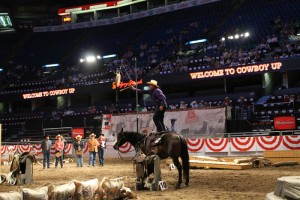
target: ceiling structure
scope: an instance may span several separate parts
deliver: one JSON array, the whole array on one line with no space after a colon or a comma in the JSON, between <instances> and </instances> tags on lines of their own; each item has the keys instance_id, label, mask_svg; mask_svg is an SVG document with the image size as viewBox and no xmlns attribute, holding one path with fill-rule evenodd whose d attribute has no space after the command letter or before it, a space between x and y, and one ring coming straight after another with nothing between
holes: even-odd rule
<instances>
[{"instance_id":1,"label":"ceiling structure","mask_svg":"<svg viewBox=\"0 0 300 200\"><path fill-rule=\"evenodd\" d=\"M12 18L13 22L17 27L23 24L27 24L31 26L36 24L39 20L62 20L57 14L58 9L64 7L76 6L81 5L90 4L94 3L105 2L105 0L0 0L0 11L4 11L7 10Z\"/></svg>"}]
</instances>

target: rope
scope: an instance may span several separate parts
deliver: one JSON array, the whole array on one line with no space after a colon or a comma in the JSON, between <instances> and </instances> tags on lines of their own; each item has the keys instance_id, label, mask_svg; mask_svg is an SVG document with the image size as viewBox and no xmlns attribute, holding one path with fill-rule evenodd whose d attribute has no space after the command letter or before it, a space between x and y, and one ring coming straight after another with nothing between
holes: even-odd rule
<instances>
[{"instance_id":1,"label":"rope","mask_svg":"<svg viewBox=\"0 0 300 200\"><path fill-rule=\"evenodd\" d=\"M135 148L134 149L127 152L125 153L129 153L135 151L136 151L135 155L129 160L124 159L121 155L123 153L118 150L118 154L121 159L126 162L130 162L134 160L134 159L137 155L138 152L135 150L138 149L141 143L145 141L147 137L144 138L136 144Z\"/></svg>"},{"instance_id":2,"label":"rope","mask_svg":"<svg viewBox=\"0 0 300 200\"><path fill-rule=\"evenodd\" d=\"M130 162L133 161L137 154L137 151L135 154L130 160L125 159L121 156L122 152L118 151L118 154L121 159L126 162ZM129 153L135 151L135 149L132 150L125 153Z\"/></svg>"}]
</instances>

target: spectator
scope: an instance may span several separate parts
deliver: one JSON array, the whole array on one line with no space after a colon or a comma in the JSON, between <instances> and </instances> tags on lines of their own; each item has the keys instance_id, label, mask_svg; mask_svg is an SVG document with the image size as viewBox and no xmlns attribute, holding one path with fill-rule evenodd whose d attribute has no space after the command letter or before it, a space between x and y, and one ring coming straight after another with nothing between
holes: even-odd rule
<instances>
[{"instance_id":1,"label":"spectator","mask_svg":"<svg viewBox=\"0 0 300 200\"><path fill-rule=\"evenodd\" d=\"M196 102L198 101L193 101L193 103L192 101L190 105L191 107L192 108L199 108L201 106Z\"/></svg>"},{"instance_id":2,"label":"spectator","mask_svg":"<svg viewBox=\"0 0 300 200\"><path fill-rule=\"evenodd\" d=\"M93 133L89 136L90 138L88 142L88 147L90 156L89 157L89 167L91 166L95 166L96 160L96 155L98 151L98 148L99 144L97 140L95 138L96 135Z\"/></svg>"},{"instance_id":3,"label":"spectator","mask_svg":"<svg viewBox=\"0 0 300 200\"><path fill-rule=\"evenodd\" d=\"M82 137L81 135L77 135L76 138L76 140L73 145L75 150L75 155L76 159L77 167L83 167L83 155L84 143L81 141Z\"/></svg>"},{"instance_id":4,"label":"spectator","mask_svg":"<svg viewBox=\"0 0 300 200\"><path fill-rule=\"evenodd\" d=\"M186 109L187 107L187 106L184 101L181 101L180 104L180 109Z\"/></svg>"},{"instance_id":5,"label":"spectator","mask_svg":"<svg viewBox=\"0 0 300 200\"><path fill-rule=\"evenodd\" d=\"M98 139L99 146L98 147L98 154L99 158L100 166L104 166L104 152L106 148L106 138L105 138L103 133L100 133L100 135Z\"/></svg>"},{"instance_id":6,"label":"spectator","mask_svg":"<svg viewBox=\"0 0 300 200\"><path fill-rule=\"evenodd\" d=\"M44 168L45 170L46 166L48 167L46 168L50 168L50 151L52 143L52 141L50 140L48 135L46 135L43 140L41 145L42 149L43 157L43 170Z\"/></svg>"},{"instance_id":7,"label":"spectator","mask_svg":"<svg viewBox=\"0 0 300 200\"><path fill-rule=\"evenodd\" d=\"M95 114L97 111L95 106L91 106L90 108L89 106L88 112L91 114Z\"/></svg>"},{"instance_id":8,"label":"spectator","mask_svg":"<svg viewBox=\"0 0 300 200\"><path fill-rule=\"evenodd\" d=\"M231 106L232 102L229 97L225 97L224 102L223 100L223 105L226 106Z\"/></svg>"},{"instance_id":9,"label":"spectator","mask_svg":"<svg viewBox=\"0 0 300 200\"><path fill-rule=\"evenodd\" d=\"M289 96L288 95L284 95L284 97L283 101L287 103L291 102L290 101Z\"/></svg>"},{"instance_id":10,"label":"spectator","mask_svg":"<svg viewBox=\"0 0 300 200\"><path fill-rule=\"evenodd\" d=\"M55 164L55 168L59 167L58 166L58 162L60 162L60 165L62 169L63 167L63 157L64 143L62 139L62 136L61 135L57 135L56 138L55 145L54 143L55 153L56 159Z\"/></svg>"}]
</instances>

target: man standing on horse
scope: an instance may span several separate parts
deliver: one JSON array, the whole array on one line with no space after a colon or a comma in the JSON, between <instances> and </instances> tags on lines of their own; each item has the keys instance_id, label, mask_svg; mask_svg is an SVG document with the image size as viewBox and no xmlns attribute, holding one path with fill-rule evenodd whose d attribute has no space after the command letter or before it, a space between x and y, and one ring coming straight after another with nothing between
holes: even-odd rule
<instances>
[{"instance_id":1,"label":"man standing on horse","mask_svg":"<svg viewBox=\"0 0 300 200\"><path fill-rule=\"evenodd\" d=\"M164 123L164 114L167 108L166 97L162 91L159 87L157 82L156 80L152 80L149 82L146 83L149 85L149 90L145 90L137 89L138 91L139 92L143 94L150 94L152 99L157 105L157 107L154 114L153 119L154 122L158 133L161 132L166 131ZM130 87L134 90L136 90L136 88L134 87Z\"/></svg>"}]
</instances>

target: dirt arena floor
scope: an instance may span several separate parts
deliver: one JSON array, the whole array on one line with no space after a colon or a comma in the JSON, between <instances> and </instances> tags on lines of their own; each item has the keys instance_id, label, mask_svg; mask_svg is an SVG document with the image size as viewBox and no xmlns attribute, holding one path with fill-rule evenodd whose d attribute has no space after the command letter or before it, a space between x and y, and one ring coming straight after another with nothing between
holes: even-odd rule
<instances>
[{"instance_id":1,"label":"dirt arena floor","mask_svg":"<svg viewBox=\"0 0 300 200\"><path fill-rule=\"evenodd\" d=\"M140 199L155 200L160 199L171 200L178 199L201 200L212 200L216 199L229 200L263 200L266 194L274 190L276 179L282 176L300 176L300 166L286 167L253 169L240 171L228 170L208 170L192 169L190 173L190 186L177 190L174 189L177 176L177 170L169 171L167 166L163 163L162 168L162 177L167 183L169 188L165 191L161 192L138 191L137 193ZM43 170L41 165L34 165L34 183L25 187L32 188L38 187L48 182L55 184L63 184L74 179L81 181L96 178L100 180L104 177L114 178L118 177L127 176L129 180L125 181L125 185L133 189L134 187L134 180L133 165L119 160L117 161L107 161L107 164L103 167L98 166L94 167L89 167L77 168L74 163L65 164L63 169L60 168L56 169L52 165L50 169ZM0 192L15 190L16 186L9 186L6 183L0 186ZM2 171L3 173L7 173L10 167L6 166L3 166Z\"/></svg>"}]
</instances>

